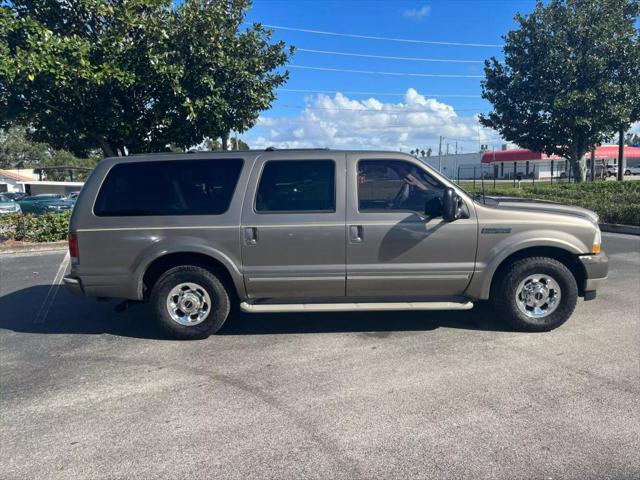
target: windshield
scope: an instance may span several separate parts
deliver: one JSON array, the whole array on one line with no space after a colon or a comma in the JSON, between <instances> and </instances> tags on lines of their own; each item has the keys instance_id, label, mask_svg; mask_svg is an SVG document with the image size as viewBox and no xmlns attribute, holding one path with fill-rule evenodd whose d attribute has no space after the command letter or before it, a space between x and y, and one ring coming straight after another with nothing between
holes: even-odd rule
<instances>
[{"instance_id":1,"label":"windshield","mask_svg":"<svg viewBox=\"0 0 640 480\"><path fill-rule=\"evenodd\" d=\"M11 201L10 199L3 195L0 195L0 203L10 203Z\"/></svg>"}]
</instances>

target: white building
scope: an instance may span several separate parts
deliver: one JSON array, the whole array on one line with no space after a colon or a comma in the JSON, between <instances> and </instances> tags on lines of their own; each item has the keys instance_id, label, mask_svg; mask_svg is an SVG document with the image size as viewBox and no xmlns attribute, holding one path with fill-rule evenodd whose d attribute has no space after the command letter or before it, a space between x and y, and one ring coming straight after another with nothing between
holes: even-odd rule
<instances>
[{"instance_id":1,"label":"white building","mask_svg":"<svg viewBox=\"0 0 640 480\"><path fill-rule=\"evenodd\" d=\"M422 157L421 160L451 179L458 179L458 174L460 174L460 179L470 179L474 178L474 166L477 166L476 173L476 178L479 178L481 165L482 155L481 151L474 153L454 154L438 156Z\"/></svg>"},{"instance_id":2,"label":"white building","mask_svg":"<svg viewBox=\"0 0 640 480\"><path fill-rule=\"evenodd\" d=\"M29 180L27 181L17 182L22 185L24 189L29 195L48 194L58 194L67 195L71 193L80 191L85 182L57 181L51 181Z\"/></svg>"},{"instance_id":3,"label":"white building","mask_svg":"<svg viewBox=\"0 0 640 480\"><path fill-rule=\"evenodd\" d=\"M33 170L10 170L0 169L0 193L9 192L24 192L24 185L22 182L34 180L36 178L33 173Z\"/></svg>"}]
</instances>

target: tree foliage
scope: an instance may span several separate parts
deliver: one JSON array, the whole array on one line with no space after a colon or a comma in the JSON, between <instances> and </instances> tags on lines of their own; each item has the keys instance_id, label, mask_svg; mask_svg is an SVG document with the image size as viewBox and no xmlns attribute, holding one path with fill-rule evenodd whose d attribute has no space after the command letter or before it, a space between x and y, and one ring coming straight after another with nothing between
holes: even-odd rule
<instances>
[{"instance_id":1,"label":"tree foliage","mask_svg":"<svg viewBox=\"0 0 640 480\"><path fill-rule=\"evenodd\" d=\"M275 97L274 89L286 81L287 73L276 70L288 61L291 52L282 42L270 43L271 32L258 24L242 29L245 13L250 6L250 0L187 0L177 6L170 0L13 0L0 6L0 128L15 123L30 125L29 136L35 140L82 155L100 147L107 155L164 150L170 144L186 149L203 141L205 137L226 139L231 130L242 132L254 125L261 110L268 108Z\"/></svg>"},{"instance_id":2,"label":"tree foliage","mask_svg":"<svg viewBox=\"0 0 640 480\"><path fill-rule=\"evenodd\" d=\"M640 45L636 23L640 9L639 0L552 0L546 4L539 0L533 12L526 16L516 15L517 28L505 37L504 64L493 57L485 62L485 80L483 84L483 97L493 103L493 111L480 117L480 122L485 126L495 129L507 140L529 149L559 155L570 160L578 180L583 180L585 175L583 156L619 129L638 119L640 104Z\"/></svg>"},{"instance_id":3,"label":"tree foliage","mask_svg":"<svg viewBox=\"0 0 640 480\"><path fill-rule=\"evenodd\" d=\"M6 130L0 130L0 168L18 168L33 169L41 167L81 167L91 169L96 165L100 157L96 152L91 152L88 158L78 158L70 152L65 150L55 150L46 144L32 141L27 138L27 133L24 127L16 126ZM50 180L64 179L68 173L63 170L58 171L50 171L46 178ZM81 179L86 177L87 172L76 172L76 178Z\"/></svg>"}]
</instances>

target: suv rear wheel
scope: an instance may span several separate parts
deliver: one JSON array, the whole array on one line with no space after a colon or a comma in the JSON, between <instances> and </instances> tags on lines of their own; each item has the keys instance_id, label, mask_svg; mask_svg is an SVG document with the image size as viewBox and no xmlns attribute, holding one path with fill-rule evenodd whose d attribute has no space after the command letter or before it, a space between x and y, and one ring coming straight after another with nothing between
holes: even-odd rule
<instances>
[{"instance_id":1,"label":"suv rear wheel","mask_svg":"<svg viewBox=\"0 0 640 480\"><path fill-rule=\"evenodd\" d=\"M172 338L181 339L199 339L204 338L216 332L222 327L230 312L230 301L228 292L220 280L213 273L201 267L188 265L175 267L169 270L162 275L153 288L150 300L155 317L163 328Z\"/></svg>"},{"instance_id":2,"label":"suv rear wheel","mask_svg":"<svg viewBox=\"0 0 640 480\"><path fill-rule=\"evenodd\" d=\"M501 318L519 330L536 332L549 331L563 324L571 315L577 302L578 290L574 276L566 266L557 260L546 257L531 257L519 260L512 263L496 284L491 299L497 312Z\"/></svg>"}]
</instances>

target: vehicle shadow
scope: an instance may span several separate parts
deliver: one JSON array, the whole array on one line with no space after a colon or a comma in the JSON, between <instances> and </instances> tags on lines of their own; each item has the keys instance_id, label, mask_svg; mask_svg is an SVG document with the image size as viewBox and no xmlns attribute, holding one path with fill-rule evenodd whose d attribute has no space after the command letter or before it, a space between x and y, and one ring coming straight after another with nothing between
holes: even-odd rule
<instances>
[{"instance_id":1,"label":"vehicle shadow","mask_svg":"<svg viewBox=\"0 0 640 480\"><path fill-rule=\"evenodd\" d=\"M98 302L89 298L71 296L62 286L48 309L46 299L50 291L50 285L41 285L18 290L0 297L0 328L16 332L46 334L80 334L91 335L102 334L149 339L167 339L166 335L153 321L148 303L135 305L120 313L113 311L118 301ZM488 305L483 302L470 311L410 311L257 314L236 313L220 331L219 335L313 334L322 333L367 333L373 336L385 337L394 332L434 330L441 327L485 331L511 331L501 323Z\"/></svg>"}]
</instances>

